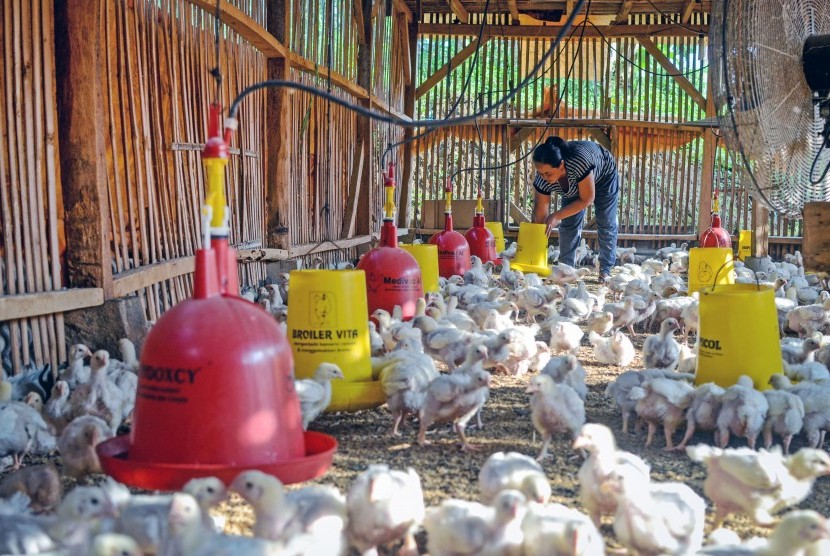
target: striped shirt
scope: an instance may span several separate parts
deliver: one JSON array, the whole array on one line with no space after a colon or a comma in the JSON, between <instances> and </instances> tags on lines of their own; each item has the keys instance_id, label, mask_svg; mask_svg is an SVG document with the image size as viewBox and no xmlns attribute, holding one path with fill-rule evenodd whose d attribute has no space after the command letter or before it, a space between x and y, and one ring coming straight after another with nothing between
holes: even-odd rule
<instances>
[{"instance_id":1,"label":"striped shirt","mask_svg":"<svg viewBox=\"0 0 830 556\"><path fill-rule=\"evenodd\" d=\"M569 154L565 159L566 178L554 183L550 183L537 173L533 186L538 192L548 195L556 192L566 198L574 198L579 196L578 184L593 171L594 173L595 188L600 189L610 183L616 173L616 165L613 156L604 148L600 145L591 141L568 141Z\"/></svg>"}]
</instances>

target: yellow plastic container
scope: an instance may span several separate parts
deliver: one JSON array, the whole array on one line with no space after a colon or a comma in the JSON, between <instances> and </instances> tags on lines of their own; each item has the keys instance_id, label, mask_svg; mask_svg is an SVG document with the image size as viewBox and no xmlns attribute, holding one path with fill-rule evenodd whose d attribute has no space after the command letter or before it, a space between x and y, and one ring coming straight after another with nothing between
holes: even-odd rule
<instances>
[{"instance_id":1,"label":"yellow plastic container","mask_svg":"<svg viewBox=\"0 0 830 556\"><path fill-rule=\"evenodd\" d=\"M752 256L753 238L753 232L750 230L742 230L739 232L738 253L737 257L740 261L744 261L747 257Z\"/></svg>"},{"instance_id":2,"label":"yellow plastic container","mask_svg":"<svg viewBox=\"0 0 830 556\"><path fill-rule=\"evenodd\" d=\"M540 276L548 276L551 270L548 264L548 237L545 231L546 225L527 222L521 222L517 242L517 249L515 258L511 263L511 268L516 268L526 273L534 273Z\"/></svg>"},{"instance_id":3,"label":"yellow plastic container","mask_svg":"<svg viewBox=\"0 0 830 556\"><path fill-rule=\"evenodd\" d=\"M385 402L385 396L379 382L372 381L371 356L367 314L367 301L365 272L361 270L295 270L290 272L289 287L290 292L287 323L287 332L295 363L294 375L297 379L310 378L319 364L323 362L331 362L337 364L343 372L345 380L332 380L332 400L327 411L352 411L375 407Z\"/></svg>"},{"instance_id":4,"label":"yellow plastic container","mask_svg":"<svg viewBox=\"0 0 830 556\"><path fill-rule=\"evenodd\" d=\"M399 244L399 247L414 257L420 267L421 273L421 279L424 292L436 292L440 291L439 280L438 253L437 245L431 244Z\"/></svg>"},{"instance_id":5,"label":"yellow plastic container","mask_svg":"<svg viewBox=\"0 0 830 556\"><path fill-rule=\"evenodd\" d=\"M735 278L733 254L731 248L691 248L689 254L688 289L690 293L696 291L701 291L705 288L716 286L734 284Z\"/></svg>"},{"instance_id":6,"label":"yellow plastic container","mask_svg":"<svg viewBox=\"0 0 830 556\"><path fill-rule=\"evenodd\" d=\"M734 385L741 374L751 376L756 389L762 390L769 387L768 382L772 374L782 373L782 360L774 292L772 288L753 284L735 284L710 288L701 292L699 311L699 349L696 373L696 385L712 381L723 387Z\"/></svg>"},{"instance_id":7,"label":"yellow plastic container","mask_svg":"<svg viewBox=\"0 0 830 556\"><path fill-rule=\"evenodd\" d=\"M506 249L506 247L503 226L501 222L491 222L487 221L489 222L485 222L485 227L490 230L493 234L495 242L495 248L497 255Z\"/></svg>"}]
</instances>

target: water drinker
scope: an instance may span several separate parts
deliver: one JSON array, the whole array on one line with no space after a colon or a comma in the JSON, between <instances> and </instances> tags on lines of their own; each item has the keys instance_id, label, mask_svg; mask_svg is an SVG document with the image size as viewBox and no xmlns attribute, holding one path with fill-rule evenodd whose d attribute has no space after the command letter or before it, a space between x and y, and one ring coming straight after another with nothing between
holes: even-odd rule
<instances>
[{"instance_id":1,"label":"water drinker","mask_svg":"<svg viewBox=\"0 0 830 556\"><path fill-rule=\"evenodd\" d=\"M440 290L438 265L438 253L437 246L432 244L399 244L399 247L413 256L418 264L421 271L421 275L424 292L437 292Z\"/></svg>"},{"instance_id":2,"label":"water drinker","mask_svg":"<svg viewBox=\"0 0 830 556\"><path fill-rule=\"evenodd\" d=\"M510 264L511 268L516 268L525 273L533 273L544 277L549 275L551 271L548 261L548 237L546 233L546 225L527 222L521 222L519 231L515 258Z\"/></svg>"},{"instance_id":3,"label":"water drinker","mask_svg":"<svg viewBox=\"0 0 830 556\"><path fill-rule=\"evenodd\" d=\"M735 283L735 274L732 248L722 247L724 248L711 247L707 248L690 248L689 253L688 292L701 291L716 285L727 285Z\"/></svg>"},{"instance_id":4,"label":"water drinker","mask_svg":"<svg viewBox=\"0 0 830 556\"><path fill-rule=\"evenodd\" d=\"M711 227L701 233L699 240L700 247L709 248L727 248L731 249L732 244L731 237L728 231L721 227L721 219L719 213L719 201L716 193L714 198L711 219Z\"/></svg>"},{"instance_id":5,"label":"water drinker","mask_svg":"<svg viewBox=\"0 0 830 556\"><path fill-rule=\"evenodd\" d=\"M463 276L465 272L471 269L470 248L466 238L461 234L453 229L452 210L452 186L449 178L445 187L445 225L444 230L435 234L429 239L429 243L437 246L438 252L439 273L441 277L448 278L454 275Z\"/></svg>"},{"instance_id":6,"label":"water drinker","mask_svg":"<svg viewBox=\"0 0 830 556\"><path fill-rule=\"evenodd\" d=\"M228 483L241 471L254 468L274 475L287 484L315 478L329 469L337 443L332 437L318 433L304 433L292 375L292 355L287 340L275 320L262 309L238 297L238 277L235 257L227 245L227 216L223 188L227 149L217 145L219 109L212 109L211 138L203 153L207 172L208 194L202 212L205 249L197 249L193 296L164 313L147 335L141 354L135 407L130 434L107 440L96 447L104 472L125 484L150 490L180 490L189 479L213 475ZM215 231L218 237L215 242L210 235Z\"/></svg>"},{"instance_id":7,"label":"water drinker","mask_svg":"<svg viewBox=\"0 0 830 556\"><path fill-rule=\"evenodd\" d=\"M385 179L386 202L384 206L384 216L379 245L363 255L356 267L366 272L366 293L368 313L363 314L366 318L377 309L383 309L391 313L397 304L402 308L404 321L415 316L418 297L423 297L422 273L417 261L410 253L398 247L397 229L394 223L395 212L394 195L394 165L390 163Z\"/></svg>"},{"instance_id":8,"label":"water drinker","mask_svg":"<svg viewBox=\"0 0 830 556\"><path fill-rule=\"evenodd\" d=\"M493 233L485 227L485 219L481 191L479 191L475 212L473 220L473 225L464 235L469 245L471 255L475 255L479 257L483 263L492 261L496 264L501 264L495 249L495 239Z\"/></svg>"},{"instance_id":9,"label":"water drinker","mask_svg":"<svg viewBox=\"0 0 830 556\"><path fill-rule=\"evenodd\" d=\"M492 232L494 237L496 253L502 253L506 248L503 226L501 222L489 222L485 222L485 227Z\"/></svg>"},{"instance_id":10,"label":"water drinker","mask_svg":"<svg viewBox=\"0 0 830 556\"><path fill-rule=\"evenodd\" d=\"M327 411L353 411L376 407L387 401L380 382L372 380L371 357L367 310L366 273L362 270L315 270L292 270L289 277L289 295L287 326L288 336L294 359L294 373L297 379L310 378L319 364L325 362L335 363L342 369L345 379L332 381L332 400Z\"/></svg>"}]
</instances>

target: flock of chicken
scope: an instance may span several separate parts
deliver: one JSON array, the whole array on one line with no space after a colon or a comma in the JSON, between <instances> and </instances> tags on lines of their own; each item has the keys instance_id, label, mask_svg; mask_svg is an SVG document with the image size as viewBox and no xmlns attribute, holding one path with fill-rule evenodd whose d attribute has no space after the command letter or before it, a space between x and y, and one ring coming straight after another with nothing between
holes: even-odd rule
<instances>
[{"instance_id":1,"label":"flock of chicken","mask_svg":"<svg viewBox=\"0 0 830 556\"><path fill-rule=\"evenodd\" d=\"M530 416L543 444L536 459L514 452L492 454L479 472L480 502L450 500L426 509L418 473L373 464L353 482L345 495L329 485L285 490L276 478L254 471L243 473L227 487L216 479L195 481L174 495L138 496L109 479L97 487L76 487L64 497L57 469L52 464L19 467L25 454L46 455L57 448L64 470L75 478L102 471L94 447L130 419L135 400L138 362L133 344L121 340L121 361L82 345L71 346L69 363L57 373L36 369L0 381L0 462L15 468L0 483L0 553L113 554L345 554L350 545L365 555L376 554L376 547L402 541L401 554L418 554L414 533L424 528L430 555L604 554L605 543L598 529L603 516L612 516L616 539L633 554L819 554L828 549L818 541L830 538L830 525L815 511L790 511L776 523L774 515L806 499L816 478L830 473L830 458L821 446L830 424L830 342L822 334L830 322L830 296L817 276L805 273L798 254L779 264L765 259L759 272L738 264L737 281L769 283L776 290L785 374L772 377L770 390L757 391L748 376L726 389L711 383L693 386L696 348L687 344L699 325L697 295L688 295L683 277L689 258L683 246L663 248L651 260L638 256L634 248L620 248L618 272L592 293L583 281L592 271L556 263L546 280L510 268L512 245L498 268L474 258L470 272L441 281L441 291L419 300L415 319L403 322L398 311L376 310L370 323L373 377L381 382L392 419L390 434L398 435L405 419L418 419L417 443L426 446L430 426L449 422L466 452L480 449L467 438L468 424L485 410L493 371L526 376ZM651 481L649 466L636 455L618 450L611 430L586 420L586 373L575 354L585 340L591 344L596 361L621 370L605 392L620 407L625 434L632 416L648 427L646 447L662 425L667 450L682 451L708 468L703 491L713 505L717 527L731 513L746 514L759 524L775 526L770 538L744 541L722 528L710 534L711 546L703 547L706 502L685 484ZM554 436L567 435L585 459L579 472L581 511L550 503L551 487L541 466ZM294 381L306 428L331 401L331 381L345 377L335 363L323 363L309 379ZM227 490L236 492L255 509L254 538L222 535L206 512L225 498ZM285 275L280 282L241 294L259 304L285 326L289 285ZM629 337L637 326L650 333L642 347L643 369L628 369L637 353ZM700 430L714 432L714 445L686 446ZM791 438L803 432L808 446L790 455ZM726 448L732 435L746 438L748 448ZM686 422L684 438L675 445L674 433ZM762 432L765 449L755 450L756 439ZM783 447L772 446L777 434Z\"/></svg>"}]
</instances>

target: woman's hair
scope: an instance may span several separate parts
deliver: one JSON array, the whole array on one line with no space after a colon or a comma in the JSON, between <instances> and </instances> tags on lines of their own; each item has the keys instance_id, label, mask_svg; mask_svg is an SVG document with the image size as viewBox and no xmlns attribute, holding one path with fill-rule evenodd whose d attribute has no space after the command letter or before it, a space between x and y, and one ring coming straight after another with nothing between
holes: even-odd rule
<instances>
[{"instance_id":1,"label":"woman's hair","mask_svg":"<svg viewBox=\"0 0 830 556\"><path fill-rule=\"evenodd\" d=\"M559 167L563 160L567 158L569 153L567 142L561 138L556 136L550 136L544 143L539 145L534 149L532 158L535 163L542 163L547 164L553 167Z\"/></svg>"}]
</instances>

